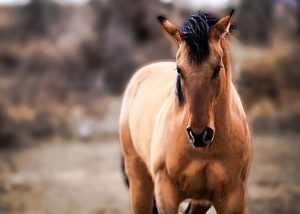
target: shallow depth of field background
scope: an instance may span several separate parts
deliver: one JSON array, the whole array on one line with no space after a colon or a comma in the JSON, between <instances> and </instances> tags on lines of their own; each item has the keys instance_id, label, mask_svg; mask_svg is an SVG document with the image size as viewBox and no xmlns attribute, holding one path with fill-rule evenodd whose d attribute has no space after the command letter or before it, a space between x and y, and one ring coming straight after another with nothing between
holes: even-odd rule
<instances>
[{"instance_id":1,"label":"shallow depth of field background","mask_svg":"<svg viewBox=\"0 0 300 214\"><path fill-rule=\"evenodd\" d=\"M234 70L234 80L243 102L253 134L253 159L248 184L247 213L259 214L300 213L300 168L300 138L300 0L239 0L231 1L137 0L42 0L20 1L0 0L0 213L90 213L94 214L129 213L129 194L122 181L120 166L120 153L118 143L118 119L123 91L129 79L137 68L151 62L174 59L176 47L161 29L156 19L157 15L165 15L179 26L193 13L201 9L215 12L225 16L233 7L237 9L234 21L238 29L230 40Z\"/></svg>"}]
</instances>

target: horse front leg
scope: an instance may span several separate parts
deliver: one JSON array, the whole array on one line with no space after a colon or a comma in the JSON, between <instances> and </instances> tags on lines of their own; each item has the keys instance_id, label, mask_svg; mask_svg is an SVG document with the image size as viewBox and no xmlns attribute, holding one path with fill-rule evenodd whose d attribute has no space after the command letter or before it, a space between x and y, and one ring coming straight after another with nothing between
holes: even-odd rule
<instances>
[{"instance_id":1,"label":"horse front leg","mask_svg":"<svg viewBox=\"0 0 300 214\"><path fill-rule=\"evenodd\" d=\"M221 200L219 199L214 201L213 203L218 214L242 214L244 213L245 201L245 190L244 185L245 184L241 183L232 190L227 192L225 197Z\"/></svg>"},{"instance_id":2,"label":"horse front leg","mask_svg":"<svg viewBox=\"0 0 300 214\"><path fill-rule=\"evenodd\" d=\"M155 182L154 186L155 196L157 206L159 214L176 214L178 213L179 205L183 199L182 198L180 192L167 173L166 170L161 170L155 174L155 179L154 177Z\"/></svg>"},{"instance_id":3,"label":"horse front leg","mask_svg":"<svg viewBox=\"0 0 300 214\"><path fill-rule=\"evenodd\" d=\"M152 214L153 194L153 182L151 177L143 161L138 157L127 157L125 160L125 166L127 175L129 179L129 185L131 204L131 214Z\"/></svg>"}]
</instances>

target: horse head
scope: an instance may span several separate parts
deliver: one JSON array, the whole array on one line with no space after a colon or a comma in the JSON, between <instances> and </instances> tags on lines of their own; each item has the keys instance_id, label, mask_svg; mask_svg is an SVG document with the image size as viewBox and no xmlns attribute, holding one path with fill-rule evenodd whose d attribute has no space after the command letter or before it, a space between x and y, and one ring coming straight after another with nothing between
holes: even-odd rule
<instances>
[{"instance_id":1,"label":"horse head","mask_svg":"<svg viewBox=\"0 0 300 214\"><path fill-rule=\"evenodd\" d=\"M176 55L177 73L176 93L178 98L179 106L186 105L188 122L186 131L189 141L196 147L208 147L214 138L215 132L215 121L219 118L216 118L216 107L222 98L222 93L225 89L227 79L226 73L227 65L223 61L223 51L221 43L225 36L229 31L230 25L232 18L233 10L231 14L220 19L211 14L199 12L191 16L186 24L179 28L163 17L159 15L158 19L165 30L178 44L178 50Z\"/></svg>"}]
</instances>

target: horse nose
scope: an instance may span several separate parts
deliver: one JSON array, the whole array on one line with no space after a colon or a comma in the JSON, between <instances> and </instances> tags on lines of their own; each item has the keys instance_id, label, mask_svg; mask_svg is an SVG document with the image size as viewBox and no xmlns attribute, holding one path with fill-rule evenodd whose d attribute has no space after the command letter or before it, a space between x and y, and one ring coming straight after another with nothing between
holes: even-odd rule
<instances>
[{"instance_id":1,"label":"horse nose","mask_svg":"<svg viewBox=\"0 0 300 214\"><path fill-rule=\"evenodd\" d=\"M211 142L213 141L214 135L214 130L208 127L207 127L199 134L194 133L191 128L192 127L189 127L185 130L187 131L187 135L191 143L196 147L208 147Z\"/></svg>"}]
</instances>

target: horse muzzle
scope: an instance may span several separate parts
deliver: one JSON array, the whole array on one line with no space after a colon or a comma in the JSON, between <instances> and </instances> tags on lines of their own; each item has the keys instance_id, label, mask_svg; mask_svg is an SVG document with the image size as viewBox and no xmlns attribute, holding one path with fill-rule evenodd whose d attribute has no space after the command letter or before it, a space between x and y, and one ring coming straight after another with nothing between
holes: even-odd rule
<instances>
[{"instance_id":1,"label":"horse muzzle","mask_svg":"<svg viewBox=\"0 0 300 214\"><path fill-rule=\"evenodd\" d=\"M194 133L191 128L192 127L189 127L186 129L187 135L192 145L196 147L208 147L213 140L214 138L214 130L208 127L207 127L199 134Z\"/></svg>"}]
</instances>

